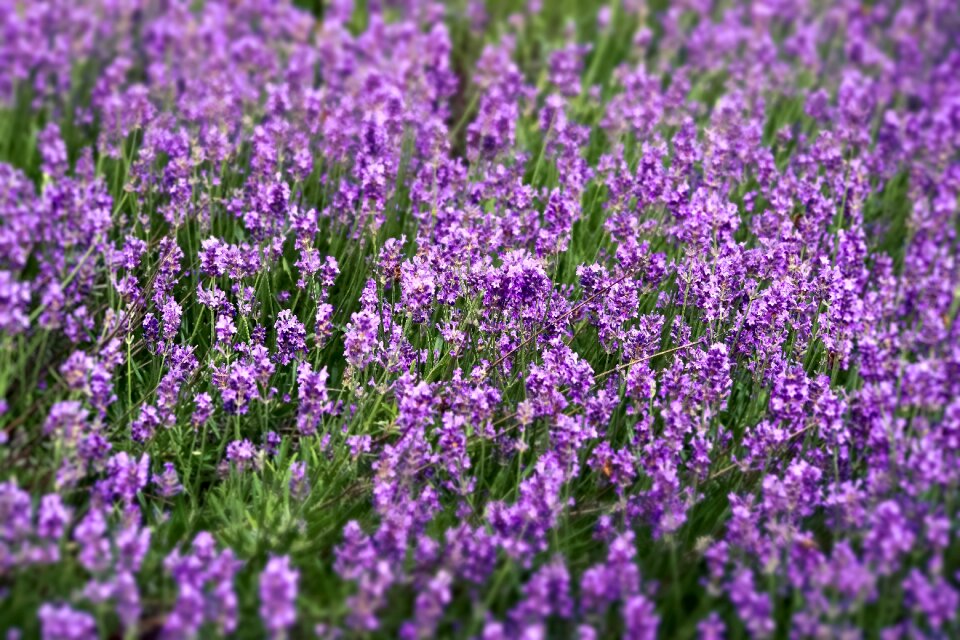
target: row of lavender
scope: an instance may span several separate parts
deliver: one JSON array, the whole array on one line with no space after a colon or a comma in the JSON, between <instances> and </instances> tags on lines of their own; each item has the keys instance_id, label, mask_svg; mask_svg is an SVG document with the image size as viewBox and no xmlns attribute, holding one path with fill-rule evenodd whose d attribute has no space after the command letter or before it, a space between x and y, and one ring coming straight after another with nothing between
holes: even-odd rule
<instances>
[{"instance_id":1,"label":"row of lavender","mask_svg":"<svg viewBox=\"0 0 960 640\"><path fill-rule=\"evenodd\" d=\"M281 1L0 0L0 464L0 628L45 638L242 636L563 637L954 637L960 633L960 370L958 202L960 167L960 15L953 0L729 3L683 0L662 7L623 1L611 7L503 6L333 2L317 17Z\"/></svg>"}]
</instances>

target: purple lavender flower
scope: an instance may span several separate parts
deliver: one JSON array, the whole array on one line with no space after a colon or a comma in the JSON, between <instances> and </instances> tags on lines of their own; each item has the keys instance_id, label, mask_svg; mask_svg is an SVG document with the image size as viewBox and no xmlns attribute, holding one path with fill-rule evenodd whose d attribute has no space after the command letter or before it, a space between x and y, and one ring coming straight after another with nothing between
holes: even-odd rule
<instances>
[{"instance_id":1,"label":"purple lavender flower","mask_svg":"<svg viewBox=\"0 0 960 640\"><path fill-rule=\"evenodd\" d=\"M163 630L163 637L194 637L207 622L222 634L230 634L236 627L238 616L238 601L233 586L234 577L241 565L229 549L217 553L215 542L209 533L201 532L195 537L190 554L184 555L175 549L164 561L165 568L173 577L178 588L178 594L173 609L167 617Z\"/></svg>"},{"instance_id":2,"label":"purple lavender flower","mask_svg":"<svg viewBox=\"0 0 960 640\"><path fill-rule=\"evenodd\" d=\"M229 345L233 336L236 332L236 327L231 317L225 314L221 314L217 317L216 326L216 333L218 341Z\"/></svg>"},{"instance_id":3,"label":"purple lavender flower","mask_svg":"<svg viewBox=\"0 0 960 640\"><path fill-rule=\"evenodd\" d=\"M266 629L272 638L286 638L290 628L296 620L295 600L297 595L299 579L299 571L291 568L289 556L271 557L261 574L259 591L260 597L260 615Z\"/></svg>"},{"instance_id":4,"label":"purple lavender flower","mask_svg":"<svg viewBox=\"0 0 960 640\"><path fill-rule=\"evenodd\" d=\"M138 492L144 488L148 482L150 458L147 454L143 454L138 462L125 452L121 452L111 457L107 462L106 467L107 477L98 483L98 494L106 501L111 501L118 498L127 504L132 504Z\"/></svg>"},{"instance_id":5,"label":"purple lavender flower","mask_svg":"<svg viewBox=\"0 0 960 640\"><path fill-rule=\"evenodd\" d=\"M200 392L194 398L194 410L191 422L195 428L200 426L208 421L213 411L212 398L207 392Z\"/></svg>"},{"instance_id":6,"label":"purple lavender flower","mask_svg":"<svg viewBox=\"0 0 960 640\"><path fill-rule=\"evenodd\" d=\"M248 439L230 441L227 447L225 460L232 464L237 471L242 472L248 469L256 467L257 457L257 452L255 448Z\"/></svg>"},{"instance_id":7,"label":"purple lavender flower","mask_svg":"<svg viewBox=\"0 0 960 640\"><path fill-rule=\"evenodd\" d=\"M317 307L315 325L315 333L316 345L318 349L324 347L329 339L333 331L332 319L334 310L333 306L327 303L319 303Z\"/></svg>"},{"instance_id":8,"label":"purple lavender flower","mask_svg":"<svg viewBox=\"0 0 960 640\"><path fill-rule=\"evenodd\" d=\"M289 485L291 495L298 500L303 500L309 495L310 489L310 481L306 474L306 464L303 462L293 462L290 467L290 478Z\"/></svg>"},{"instance_id":9,"label":"purple lavender flower","mask_svg":"<svg viewBox=\"0 0 960 640\"><path fill-rule=\"evenodd\" d=\"M65 604L61 605L54 605L47 603L40 607L38 614L41 628L41 637L45 640L79 640L96 637L97 633L97 625L92 615L84 612L75 610Z\"/></svg>"},{"instance_id":10,"label":"purple lavender flower","mask_svg":"<svg viewBox=\"0 0 960 640\"><path fill-rule=\"evenodd\" d=\"M177 495L184 490L180 482L174 464L167 461L164 465L164 471L154 481L158 488L158 493L165 498L170 498Z\"/></svg>"},{"instance_id":11,"label":"purple lavender flower","mask_svg":"<svg viewBox=\"0 0 960 640\"><path fill-rule=\"evenodd\" d=\"M324 416L332 412L333 406L329 400L326 384L328 377L326 366L315 373L310 364L305 362L299 366L297 375L299 406L297 420L297 426L300 433L305 436L311 436L315 434L320 426Z\"/></svg>"},{"instance_id":12,"label":"purple lavender flower","mask_svg":"<svg viewBox=\"0 0 960 640\"><path fill-rule=\"evenodd\" d=\"M633 640L652 640L656 638L659 624L659 618L655 613L653 604L641 594L637 594L626 600L623 607L624 627L624 637Z\"/></svg>"},{"instance_id":13,"label":"purple lavender flower","mask_svg":"<svg viewBox=\"0 0 960 640\"><path fill-rule=\"evenodd\" d=\"M171 298L166 301L162 307L162 313L163 339L168 341L173 339L179 329L182 315L182 306Z\"/></svg>"},{"instance_id":14,"label":"purple lavender flower","mask_svg":"<svg viewBox=\"0 0 960 640\"><path fill-rule=\"evenodd\" d=\"M451 600L452 575L445 570L441 569L436 576L430 579L425 588L417 597L414 606L414 620L403 625L400 631L400 638L411 639L433 637L436 632L437 625L444 612L444 608Z\"/></svg>"},{"instance_id":15,"label":"purple lavender flower","mask_svg":"<svg viewBox=\"0 0 960 640\"><path fill-rule=\"evenodd\" d=\"M546 533L552 528L565 505L561 498L560 490L568 478L556 454L547 453L538 461L535 473L521 485L519 498L515 504L508 506L498 502L491 506L488 518L497 536L498 542L508 554L528 563L534 554L546 548Z\"/></svg>"},{"instance_id":16,"label":"purple lavender flower","mask_svg":"<svg viewBox=\"0 0 960 640\"><path fill-rule=\"evenodd\" d=\"M346 358L349 363L356 368L360 369L373 362L375 349L378 345L378 322L375 315L370 311L365 310L351 315L351 319L346 328L345 340Z\"/></svg>"},{"instance_id":17,"label":"purple lavender flower","mask_svg":"<svg viewBox=\"0 0 960 640\"><path fill-rule=\"evenodd\" d=\"M262 448L265 453L269 456L274 456L278 455L280 446L282 442L282 439L280 435L273 431L269 431L264 437L264 442Z\"/></svg>"},{"instance_id":18,"label":"purple lavender flower","mask_svg":"<svg viewBox=\"0 0 960 640\"><path fill-rule=\"evenodd\" d=\"M30 303L31 295L30 285L16 280L10 271L0 270L0 330L12 334L20 333L29 327L27 309Z\"/></svg>"},{"instance_id":19,"label":"purple lavender flower","mask_svg":"<svg viewBox=\"0 0 960 640\"><path fill-rule=\"evenodd\" d=\"M289 309L285 309L278 313L275 325L277 336L277 359L282 364L287 364L301 354L306 353L307 349L305 340L306 332L304 327Z\"/></svg>"}]
</instances>

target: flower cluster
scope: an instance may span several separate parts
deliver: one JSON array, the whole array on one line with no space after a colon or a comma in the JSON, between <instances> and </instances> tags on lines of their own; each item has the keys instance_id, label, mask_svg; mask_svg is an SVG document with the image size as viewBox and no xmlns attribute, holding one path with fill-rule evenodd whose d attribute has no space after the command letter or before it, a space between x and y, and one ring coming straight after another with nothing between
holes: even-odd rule
<instances>
[{"instance_id":1,"label":"flower cluster","mask_svg":"<svg viewBox=\"0 0 960 640\"><path fill-rule=\"evenodd\" d=\"M0 0L0 617L10 634L44 638L261 636L534 638L553 637L959 637L960 619L960 19L955 0L742 2L483 3L381 2L264 0L146 1L139 0Z\"/></svg>"}]
</instances>

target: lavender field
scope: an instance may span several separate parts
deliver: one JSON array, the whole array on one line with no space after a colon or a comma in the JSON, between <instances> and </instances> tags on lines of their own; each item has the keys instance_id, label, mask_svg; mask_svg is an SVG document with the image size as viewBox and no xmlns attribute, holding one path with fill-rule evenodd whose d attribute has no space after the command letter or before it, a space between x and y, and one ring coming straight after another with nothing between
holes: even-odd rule
<instances>
[{"instance_id":1,"label":"lavender field","mask_svg":"<svg viewBox=\"0 0 960 640\"><path fill-rule=\"evenodd\" d=\"M468 638L477 640L562 638L959 638L960 622L960 7L955 0L615 0L608 6L580 0L332 0L0 0L0 640L111 638Z\"/></svg>"}]
</instances>

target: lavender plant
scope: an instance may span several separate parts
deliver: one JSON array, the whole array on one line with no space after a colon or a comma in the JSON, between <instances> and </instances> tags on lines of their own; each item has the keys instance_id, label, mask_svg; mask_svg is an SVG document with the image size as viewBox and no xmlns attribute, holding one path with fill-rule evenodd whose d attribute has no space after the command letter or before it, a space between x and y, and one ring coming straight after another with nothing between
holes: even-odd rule
<instances>
[{"instance_id":1,"label":"lavender plant","mask_svg":"<svg viewBox=\"0 0 960 640\"><path fill-rule=\"evenodd\" d=\"M376 637L551 638L947 638L960 636L960 200L960 12L953 0L728 1L492 2L202 0L0 0L0 627L8 638Z\"/></svg>"}]
</instances>

